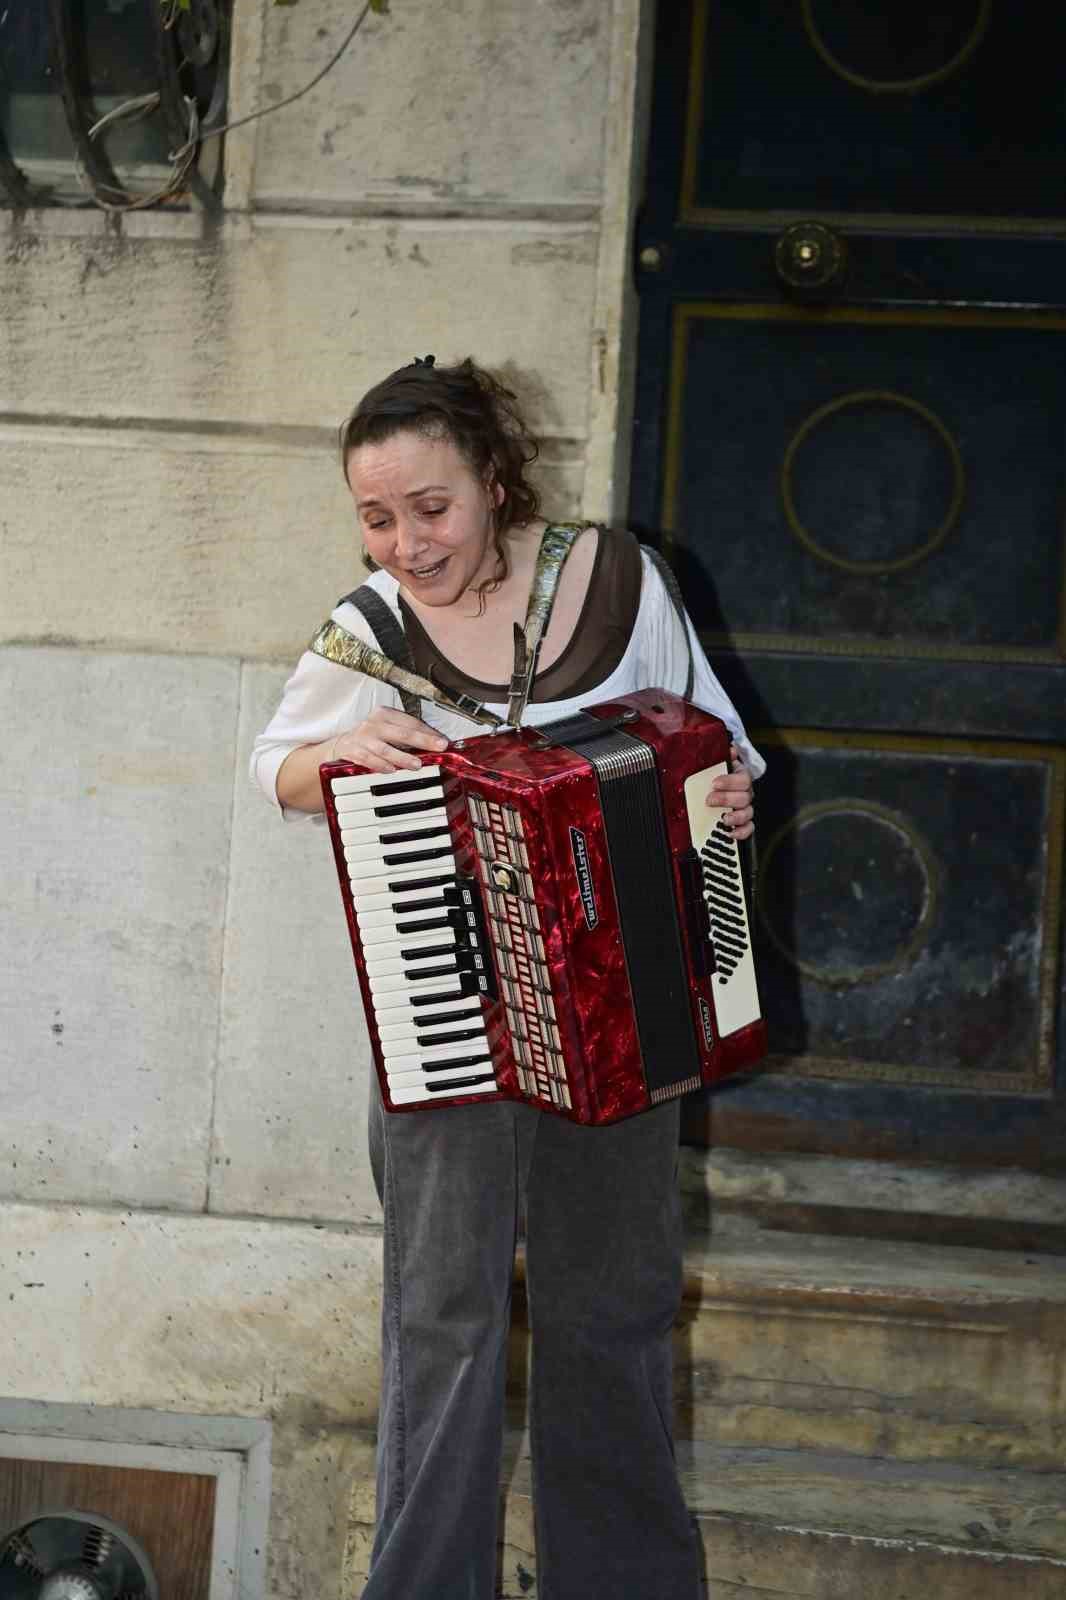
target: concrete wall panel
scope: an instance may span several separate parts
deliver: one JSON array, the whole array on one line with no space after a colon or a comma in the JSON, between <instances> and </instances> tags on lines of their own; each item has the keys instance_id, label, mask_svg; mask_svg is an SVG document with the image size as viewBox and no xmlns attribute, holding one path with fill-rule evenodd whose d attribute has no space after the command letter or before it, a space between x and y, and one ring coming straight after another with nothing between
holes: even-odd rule
<instances>
[{"instance_id":1,"label":"concrete wall panel","mask_svg":"<svg viewBox=\"0 0 1066 1600\"><path fill-rule=\"evenodd\" d=\"M365 1430L373 1426L377 1408L380 1238L374 1230L351 1231L328 1227L130 1212L0 1206L0 1339L5 1391L28 1399L273 1420L273 1465L265 1600L333 1600L338 1597L351 1481L365 1457Z\"/></svg>"},{"instance_id":2,"label":"concrete wall panel","mask_svg":"<svg viewBox=\"0 0 1066 1600\"><path fill-rule=\"evenodd\" d=\"M241 781L252 739L268 720L280 696L287 671L266 666L245 668L234 816L210 1209L221 1212L340 1219L381 1219L366 1160L366 1102L371 1064L332 852L325 828L308 821L286 823L250 783Z\"/></svg>"},{"instance_id":3,"label":"concrete wall panel","mask_svg":"<svg viewBox=\"0 0 1066 1600\"><path fill-rule=\"evenodd\" d=\"M6 747L0 783L0 844L5 888L0 981L4 1108L0 1192L36 1200L79 1200L193 1208L204 1204L218 1015L218 994L232 790L232 758L239 678L234 663L156 656L127 657L58 650L14 650L0 656L0 700ZM77 573L71 562L67 604L78 607Z\"/></svg>"},{"instance_id":4,"label":"concrete wall panel","mask_svg":"<svg viewBox=\"0 0 1066 1600\"><path fill-rule=\"evenodd\" d=\"M6 488L0 529L6 548L8 578L0 603L0 627L8 640L74 640L135 649L288 656L301 646L334 602L359 576L348 498L335 463L325 449L295 452L282 459L265 450L220 451L198 438L74 433L57 438L45 429L0 442L0 467Z\"/></svg>"},{"instance_id":5,"label":"concrete wall panel","mask_svg":"<svg viewBox=\"0 0 1066 1600\"><path fill-rule=\"evenodd\" d=\"M599 201L611 9L598 0L450 0L447 5L396 4L387 17L370 17L341 63L298 105L263 118L258 125L255 187L258 203L286 202L312 207L358 202L374 206L432 204L440 207L594 205ZM302 87L327 63L354 18L349 0L326 0L312 8L267 11L260 101L273 104Z\"/></svg>"},{"instance_id":6,"label":"concrete wall panel","mask_svg":"<svg viewBox=\"0 0 1066 1600\"><path fill-rule=\"evenodd\" d=\"M4 1389L23 1398L261 1417L294 1414L373 1426L379 1381L378 1329L380 1233L251 1220L174 1216L157 1212L9 1206L0 1208L5 1249L0 1264L0 1346L4 1351Z\"/></svg>"},{"instance_id":7,"label":"concrete wall panel","mask_svg":"<svg viewBox=\"0 0 1066 1600\"><path fill-rule=\"evenodd\" d=\"M181 237L73 236L30 232L0 218L0 246L7 238L0 294L0 413L82 419L165 419L170 424L334 429L364 389L396 367L430 350L443 360L469 355L512 374L530 403L532 425L541 433L573 439L584 438L597 238L595 228L513 223L235 219L215 239L194 241Z\"/></svg>"},{"instance_id":8,"label":"concrete wall panel","mask_svg":"<svg viewBox=\"0 0 1066 1600\"><path fill-rule=\"evenodd\" d=\"M123 649L182 651L293 661L337 599L364 578L352 507L333 452L324 445L282 449L252 440L222 440L186 433L8 427L0 432L0 538L4 547L5 581L0 590L0 638L10 641L84 643ZM547 459L537 476L553 514L572 515L580 502L581 464Z\"/></svg>"}]
</instances>

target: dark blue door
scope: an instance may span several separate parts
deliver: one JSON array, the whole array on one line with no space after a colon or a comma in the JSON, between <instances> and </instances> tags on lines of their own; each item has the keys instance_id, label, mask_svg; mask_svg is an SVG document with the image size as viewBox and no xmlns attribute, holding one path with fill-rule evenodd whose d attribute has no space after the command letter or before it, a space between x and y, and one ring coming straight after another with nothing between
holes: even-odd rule
<instances>
[{"instance_id":1,"label":"dark blue door","mask_svg":"<svg viewBox=\"0 0 1066 1600\"><path fill-rule=\"evenodd\" d=\"M768 1070L687 1108L689 1134L736 1146L1053 1168L1066 1166L1062 980L1063 835L1066 725L1066 17L1061 8L964 0L867 6L843 0L689 0L659 7L652 134L636 261L641 327L631 520L671 558L711 657L771 762L759 791L755 933L773 1054Z\"/></svg>"}]
</instances>

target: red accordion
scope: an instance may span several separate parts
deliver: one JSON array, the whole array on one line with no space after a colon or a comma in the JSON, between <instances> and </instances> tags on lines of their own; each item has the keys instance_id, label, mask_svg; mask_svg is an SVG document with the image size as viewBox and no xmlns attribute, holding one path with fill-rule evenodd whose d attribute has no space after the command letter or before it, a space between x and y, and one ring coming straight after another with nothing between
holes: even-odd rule
<instances>
[{"instance_id":1,"label":"red accordion","mask_svg":"<svg viewBox=\"0 0 1066 1600\"><path fill-rule=\"evenodd\" d=\"M343 760L321 766L322 786L369 1033L385 1106L391 1111L503 1098L523 1100L589 1125L616 1121L750 1065L766 1054L738 851L720 812L705 805L711 780L728 766L730 735L722 722L665 690L644 690L547 725L457 741L441 755L422 755L422 769L377 775Z\"/></svg>"}]
</instances>

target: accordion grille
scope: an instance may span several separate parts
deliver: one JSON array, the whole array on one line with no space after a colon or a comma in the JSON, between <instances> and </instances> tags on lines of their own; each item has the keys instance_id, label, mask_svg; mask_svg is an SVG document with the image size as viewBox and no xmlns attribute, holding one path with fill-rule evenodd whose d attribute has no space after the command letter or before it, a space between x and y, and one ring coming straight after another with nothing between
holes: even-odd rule
<instances>
[{"instance_id":1,"label":"accordion grille","mask_svg":"<svg viewBox=\"0 0 1066 1600\"><path fill-rule=\"evenodd\" d=\"M523 1093L569 1111L571 1103L540 921L520 816L515 809L473 794L468 796L468 808L488 912L490 941L493 946L519 1083Z\"/></svg>"}]
</instances>

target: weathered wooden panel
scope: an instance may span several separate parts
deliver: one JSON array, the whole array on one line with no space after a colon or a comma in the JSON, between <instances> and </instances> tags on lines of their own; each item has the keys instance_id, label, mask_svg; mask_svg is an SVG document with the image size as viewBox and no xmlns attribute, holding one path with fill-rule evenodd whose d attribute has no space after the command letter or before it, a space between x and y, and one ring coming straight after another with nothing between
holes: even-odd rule
<instances>
[{"instance_id":1,"label":"weathered wooden panel","mask_svg":"<svg viewBox=\"0 0 1066 1600\"><path fill-rule=\"evenodd\" d=\"M131 1535L145 1552L166 1600L208 1600L216 1482L208 1475L74 1463L0 1458L0 1530L8 1530L35 1517L69 1508L101 1515Z\"/></svg>"}]
</instances>

